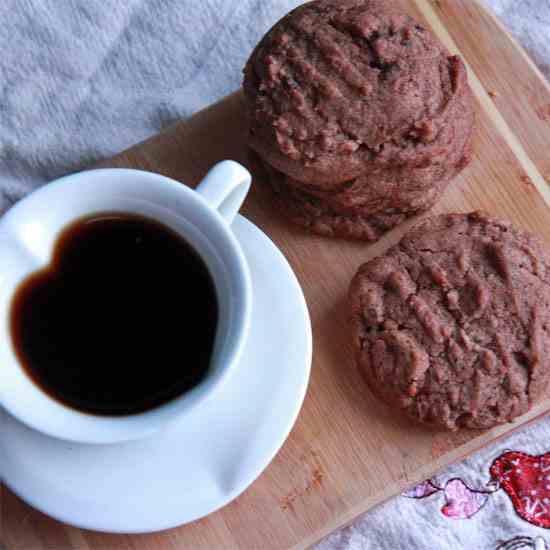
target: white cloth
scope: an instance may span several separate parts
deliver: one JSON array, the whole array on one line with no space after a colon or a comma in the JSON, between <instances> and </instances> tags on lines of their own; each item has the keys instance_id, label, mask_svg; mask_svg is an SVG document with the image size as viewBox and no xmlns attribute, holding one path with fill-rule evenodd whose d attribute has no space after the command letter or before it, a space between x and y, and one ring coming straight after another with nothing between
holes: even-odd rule
<instances>
[{"instance_id":1,"label":"white cloth","mask_svg":"<svg viewBox=\"0 0 550 550\"><path fill-rule=\"evenodd\" d=\"M185 117L239 87L242 67L253 46L274 21L301 2L297 0L69 0L1 0L0 11L0 211L8 207L33 188L53 178L91 164L152 135L179 118ZM550 550L550 532L515 515L510 499L502 489L492 494L470 493L455 477L460 477L470 488L488 492L490 462L508 448L538 455L550 451L550 417L437 476L434 483L442 489L423 499L397 497L356 521L353 525L330 536L319 545L319 550L430 549L495 549L501 542L516 538L507 548L544 548L544 539ZM550 77L550 0L488 0L544 71ZM471 519L451 519L440 511L447 498L453 501L446 509L448 515L465 515L485 504ZM524 502L537 514L536 496Z\"/></svg>"}]
</instances>

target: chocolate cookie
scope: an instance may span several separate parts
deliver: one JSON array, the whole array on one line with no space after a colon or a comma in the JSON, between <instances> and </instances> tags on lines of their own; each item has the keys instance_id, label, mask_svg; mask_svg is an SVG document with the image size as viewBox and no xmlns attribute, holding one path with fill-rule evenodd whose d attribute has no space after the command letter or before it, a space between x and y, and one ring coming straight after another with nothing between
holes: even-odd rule
<instances>
[{"instance_id":1,"label":"chocolate cookie","mask_svg":"<svg viewBox=\"0 0 550 550\"><path fill-rule=\"evenodd\" d=\"M456 171L459 161L450 158L454 143L470 139L473 122L468 114L472 109L465 67L458 57L450 55L437 39L412 19L396 11L392 2L377 0L315 0L295 9L274 26L255 49L245 68L244 90L251 146L265 160L280 171L299 181L332 188L337 184L386 167L404 167Z\"/></svg>"},{"instance_id":2,"label":"chocolate cookie","mask_svg":"<svg viewBox=\"0 0 550 550\"><path fill-rule=\"evenodd\" d=\"M415 420L448 430L460 428L486 428L509 421L526 412L550 382L550 251L537 238L481 213L438 216L422 222L384 255L361 266L350 286L352 330L357 363L372 391L391 406L399 408Z\"/></svg>"},{"instance_id":3,"label":"chocolate cookie","mask_svg":"<svg viewBox=\"0 0 550 550\"><path fill-rule=\"evenodd\" d=\"M326 185L300 182L275 170L279 184L300 190L319 199L319 204L327 208L346 213L380 214L397 210L414 212L427 209L428 205L433 204L433 194L440 195L450 181L470 162L472 154L471 146L472 142L471 138L474 116L472 103L469 99L461 104L463 116L444 128L441 142L448 146L448 158L451 163L435 163L427 167L422 166L410 167L400 164L385 166L372 166L370 170L355 179L331 185L328 190ZM461 124L466 123L468 131L458 132L454 122Z\"/></svg>"},{"instance_id":4,"label":"chocolate cookie","mask_svg":"<svg viewBox=\"0 0 550 550\"><path fill-rule=\"evenodd\" d=\"M375 200L365 204L353 204L346 206L331 204L297 187L287 184L285 176L266 165L266 171L269 175L268 180L273 190L280 210L289 220L313 233L325 236L370 241L376 241L386 232L411 217L427 210L436 203L448 182L444 181L427 190L422 190L414 195L410 192L407 197L403 196L400 207L394 197L393 203L397 205L391 208L387 207L387 200L381 195L378 200L386 205L379 209Z\"/></svg>"}]
</instances>

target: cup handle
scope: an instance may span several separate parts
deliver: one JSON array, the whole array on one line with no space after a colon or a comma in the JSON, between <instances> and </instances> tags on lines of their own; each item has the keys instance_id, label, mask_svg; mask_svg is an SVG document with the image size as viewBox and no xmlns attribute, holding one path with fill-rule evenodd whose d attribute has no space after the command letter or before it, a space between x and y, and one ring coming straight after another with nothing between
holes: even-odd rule
<instances>
[{"instance_id":1,"label":"cup handle","mask_svg":"<svg viewBox=\"0 0 550 550\"><path fill-rule=\"evenodd\" d=\"M244 167L235 161L226 160L216 164L211 168L195 190L203 197L212 208L218 211L228 224L231 224L239 210L250 188L251 180L251 175Z\"/></svg>"}]
</instances>

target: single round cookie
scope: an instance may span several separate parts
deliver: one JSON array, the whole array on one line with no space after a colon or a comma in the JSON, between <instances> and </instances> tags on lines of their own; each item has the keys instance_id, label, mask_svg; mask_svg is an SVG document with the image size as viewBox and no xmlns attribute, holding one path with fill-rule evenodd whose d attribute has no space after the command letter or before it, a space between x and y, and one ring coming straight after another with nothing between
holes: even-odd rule
<instances>
[{"instance_id":1,"label":"single round cookie","mask_svg":"<svg viewBox=\"0 0 550 550\"><path fill-rule=\"evenodd\" d=\"M466 135L470 136L473 122L467 118L462 105L471 100L464 63L457 57L450 55L439 41L410 17L400 14L391 2L379 0L315 0L297 8L276 24L257 46L246 65L244 82L245 104L249 128L249 144L266 161L280 171L301 182L331 187L382 166L430 167L436 163L454 172L455 164L449 158L449 131L458 142Z\"/></svg>"},{"instance_id":2,"label":"single round cookie","mask_svg":"<svg viewBox=\"0 0 550 550\"><path fill-rule=\"evenodd\" d=\"M550 251L537 238L482 213L440 215L420 223L384 255L361 266L350 286L351 321L356 361L371 390L389 405L400 409L415 420L443 429L486 428L509 421L526 412L550 382Z\"/></svg>"},{"instance_id":3,"label":"single round cookie","mask_svg":"<svg viewBox=\"0 0 550 550\"><path fill-rule=\"evenodd\" d=\"M273 190L279 209L289 220L313 233L324 236L369 241L376 241L386 232L400 224L408 218L428 210L436 203L448 182L444 181L434 186L428 191L423 190L414 201L410 196L402 208L395 207L391 208L385 207L382 211L375 209L371 203L364 207L360 205L347 206L333 206L314 196L296 187L287 185L284 176L264 163L269 182Z\"/></svg>"}]
</instances>

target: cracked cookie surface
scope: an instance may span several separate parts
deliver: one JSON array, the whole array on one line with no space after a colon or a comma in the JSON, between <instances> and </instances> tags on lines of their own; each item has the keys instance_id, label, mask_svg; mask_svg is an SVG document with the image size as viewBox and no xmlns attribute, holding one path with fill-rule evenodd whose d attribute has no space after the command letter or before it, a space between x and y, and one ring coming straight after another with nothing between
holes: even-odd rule
<instances>
[{"instance_id":1,"label":"cracked cookie surface","mask_svg":"<svg viewBox=\"0 0 550 550\"><path fill-rule=\"evenodd\" d=\"M401 409L413 419L444 429L471 428L487 428L508 421L526 412L543 391L550 380L550 251L537 238L483 213L440 215L420 223L384 255L361 266L350 285L351 322L356 361L372 391L388 404Z\"/></svg>"},{"instance_id":2,"label":"cracked cookie surface","mask_svg":"<svg viewBox=\"0 0 550 550\"><path fill-rule=\"evenodd\" d=\"M449 158L455 139L460 141L471 134L473 123L463 105L472 103L465 68L460 58L451 55L434 36L411 18L396 11L392 3L380 0L315 0L293 10L272 28L254 50L245 68L244 89L251 147L276 169L299 181L329 188L383 166L422 167L428 171L433 164L453 170L458 161Z\"/></svg>"}]
</instances>

